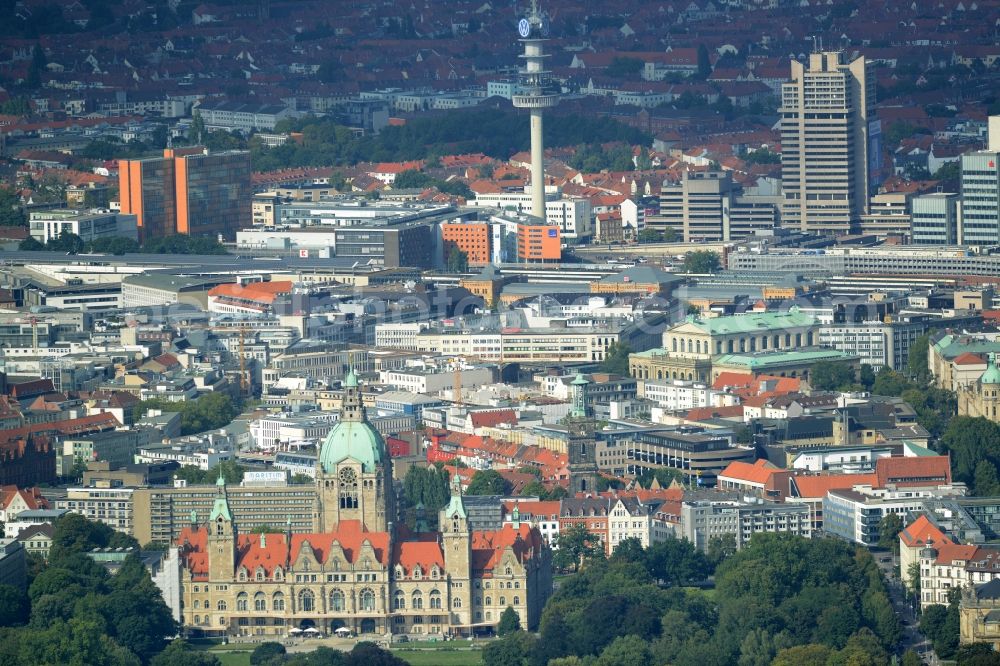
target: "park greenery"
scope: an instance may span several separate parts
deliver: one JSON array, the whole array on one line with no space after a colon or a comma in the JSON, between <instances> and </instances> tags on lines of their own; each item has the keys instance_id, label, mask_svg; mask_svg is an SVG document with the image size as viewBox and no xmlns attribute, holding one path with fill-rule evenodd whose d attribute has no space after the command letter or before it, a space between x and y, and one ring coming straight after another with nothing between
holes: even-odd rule
<instances>
[{"instance_id":1,"label":"park greenery","mask_svg":"<svg viewBox=\"0 0 1000 666\"><path fill-rule=\"evenodd\" d=\"M698 250L687 254L684 259L681 271L685 273L702 274L707 274L714 273L720 270L721 266L720 258L718 253L708 250Z\"/></svg>"},{"instance_id":2,"label":"park greenery","mask_svg":"<svg viewBox=\"0 0 1000 666\"><path fill-rule=\"evenodd\" d=\"M625 540L609 559L594 555L576 576L564 580L543 611L539 636L516 631L484 648L484 666L591 664L597 666L656 664L689 665L726 664L749 666L772 664L888 664L902 633L876 564L867 550L835 539L806 539L786 534L758 534L742 550L725 554L714 571L716 586L714 596L681 587L713 574L713 562L685 541L671 540L644 550L635 540Z\"/></svg>"},{"instance_id":3,"label":"park greenery","mask_svg":"<svg viewBox=\"0 0 1000 666\"><path fill-rule=\"evenodd\" d=\"M466 491L467 495L506 495L510 489L510 484L500 473L495 470L478 470L472 477Z\"/></svg>"},{"instance_id":4,"label":"park greenery","mask_svg":"<svg viewBox=\"0 0 1000 666\"><path fill-rule=\"evenodd\" d=\"M418 520L421 516L430 530L436 529L438 522L438 512L448 503L450 496L450 488L448 472L442 466L437 465L426 467L418 465L412 465L408 470L403 482L403 491L406 502L406 523L411 529L415 527Z\"/></svg>"},{"instance_id":5,"label":"park greenery","mask_svg":"<svg viewBox=\"0 0 1000 666\"><path fill-rule=\"evenodd\" d=\"M38 664L98 664L114 666L165 665L159 658L168 637L177 634L177 625L137 554L128 555L114 576L86 554L94 548L137 548L136 540L101 523L93 522L77 514L67 514L56 522L48 563L32 559L26 592L9 586L0 586L0 600L4 609L0 615L0 664L12 666L34 666Z\"/></svg>"},{"instance_id":6,"label":"park greenery","mask_svg":"<svg viewBox=\"0 0 1000 666\"><path fill-rule=\"evenodd\" d=\"M598 364L598 369L602 372L620 375L625 377L629 376L629 355L634 352L626 343L612 342L608 347L605 354L605 359Z\"/></svg>"},{"instance_id":7,"label":"park greenery","mask_svg":"<svg viewBox=\"0 0 1000 666\"><path fill-rule=\"evenodd\" d=\"M407 662L400 658L370 642L358 642L350 651L343 651L326 647L322 647L306 652L288 653L282 644L273 642L260 643L251 653L249 662L251 666L406 666Z\"/></svg>"},{"instance_id":8,"label":"park greenery","mask_svg":"<svg viewBox=\"0 0 1000 666\"><path fill-rule=\"evenodd\" d=\"M242 405L229 394L222 392L209 392L195 399L175 402L161 399L150 399L141 401L132 407L134 419L140 419L151 409L167 412L178 412L181 416L181 435L189 435L222 428L229 424L240 412Z\"/></svg>"},{"instance_id":9,"label":"park greenery","mask_svg":"<svg viewBox=\"0 0 1000 666\"><path fill-rule=\"evenodd\" d=\"M429 156L466 153L481 153L505 160L515 153L529 149L526 117L513 111L487 108L481 108L440 114L410 120L405 125L384 127L377 135L359 136L330 119L311 117L281 121L275 128L276 132L301 132L301 139L278 147L268 147L252 138L248 144L254 169L260 171L306 166L349 165L361 162L382 162L424 159ZM618 141L631 145L648 145L652 139L649 135L611 119L570 115L545 125L545 144L551 147L575 146L585 143L601 144Z\"/></svg>"},{"instance_id":10,"label":"park greenery","mask_svg":"<svg viewBox=\"0 0 1000 666\"><path fill-rule=\"evenodd\" d=\"M130 253L161 254L206 254L215 255L226 254L226 249L214 238L206 236L191 236L179 234L149 239L141 245L137 241L122 237L102 237L86 242L80 236L64 230L60 235L45 244L30 236L18 245L21 251L54 251L74 254L87 253L97 253L119 255Z\"/></svg>"}]
</instances>

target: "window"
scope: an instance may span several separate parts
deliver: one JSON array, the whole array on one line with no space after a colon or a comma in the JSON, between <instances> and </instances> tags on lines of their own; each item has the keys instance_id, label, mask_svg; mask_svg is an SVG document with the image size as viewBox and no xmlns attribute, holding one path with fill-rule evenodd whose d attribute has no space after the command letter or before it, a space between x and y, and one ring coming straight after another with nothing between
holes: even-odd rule
<instances>
[{"instance_id":1,"label":"window","mask_svg":"<svg viewBox=\"0 0 1000 666\"><path fill-rule=\"evenodd\" d=\"M433 609L442 609L441 595L438 590L434 590L429 594L430 608Z\"/></svg>"},{"instance_id":2,"label":"window","mask_svg":"<svg viewBox=\"0 0 1000 666\"><path fill-rule=\"evenodd\" d=\"M375 594L370 588L366 588L361 591L359 596L360 610L370 612L375 610Z\"/></svg>"},{"instance_id":3,"label":"window","mask_svg":"<svg viewBox=\"0 0 1000 666\"><path fill-rule=\"evenodd\" d=\"M333 590L330 594L329 601L330 611L341 612L345 610L345 598L343 593L339 590Z\"/></svg>"},{"instance_id":4,"label":"window","mask_svg":"<svg viewBox=\"0 0 1000 666\"><path fill-rule=\"evenodd\" d=\"M484 605L488 606L492 604L491 597L486 596L484 601L485 601Z\"/></svg>"},{"instance_id":5,"label":"window","mask_svg":"<svg viewBox=\"0 0 1000 666\"><path fill-rule=\"evenodd\" d=\"M285 603L283 593L279 592L276 592L273 597L272 605L272 609L276 611L285 611Z\"/></svg>"},{"instance_id":6,"label":"window","mask_svg":"<svg viewBox=\"0 0 1000 666\"><path fill-rule=\"evenodd\" d=\"M237 611L248 611L248 595L242 592L237 595Z\"/></svg>"},{"instance_id":7,"label":"window","mask_svg":"<svg viewBox=\"0 0 1000 666\"><path fill-rule=\"evenodd\" d=\"M227 609L227 604L225 600L219 600L217 603L217 610L220 611L226 611Z\"/></svg>"},{"instance_id":8,"label":"window","mask_svg":"<svg viewBox=\"0 0 1000 666\"><path fill-rule=\"evenodd\" d=\"M515 596L513 599L513 603L515 606L520 605L520 600L518 596Z\"/></svg>"},{"instance_id":9,"label":"window","mask_svg":"<svg viewBox=\"0 0 1000 666\"><path fill-rule=\"evenodd\" d=\"M507 605L505 597L500 597L499 600L499 605L501 606L505 606Z\"/></svg>"},{"instance_id":10,"label":"window","mask_svg":"<svg viewBox=\"0 0 1000 666\"><path fill-rule=\"evenodd\" d=\"M263 568L258 567L258 568L255 572L255 581L265 581L265 574Z\"/></svg>"},{"instance_id":11,"label":"window","mask_svg":"<svg viewBox=\"0 0 1000 666\"><path fill-rule=\"evenodd\" d=\"M273 578L275 582L281 582L284 578L282 569L278 566L273 573Z\"/></svg>"},{"instance_id":12,"label":"window","mask_svg":"<svg viewBox=\"0 0 1000 666\"><path fill-rule=\"evenodd\" d=\"M405 610L405 593L401 590L397 590L394 594L393 603L393 608L396 610Z\"/></svg>"},{"instance_id":13,"label":"window","mask_svg":"<svg viewBox=\"0 0 1000 666\"><path fill-rule=\"evenodd\" d=\"M197 598L194 602L194 609L200 609L200 600L197 600Z\"/></svg>"},{"instance_id":14,"label":"window","mask_svg":"<svg viewBox=\"0 0 1000 666\"><path fill-rule=\"evenodd\" d=\"M311 590L304 590L299 593L299 610L306 612L311 612L315 610L315 596Z\"/></svg>"},{"instance_id":15,"label":"window","mask_svg":"<svg viewBox=\"0 0 1000 666\"><path fill-rule=\"evenodd\" d=\"M461 599L460 599L456 597L456 598L453 599L453 607L454 609L458 609L462 607Z\"/></svg>"},{"instance_id":16,"label":"window","mask_svg":"<svg viewBox=\"0 0 1000 666\"><path fill-rule=\"evenodd\" d=\"M248 577L247 571L245 568L241 567L238 572L238 580L243 582L247 581Z\"/></svg>"},{"instance_id":17,"label":"window","mask_svg":"<svg viewBox=\"0 0 1000 666\"><path fill-rule=\"evenodd\" d=\"M423 602L422 593L418 590L413 592L411 599L412 608L418 610L423 609Z\"/></svg>"},{"instance_id":18,"label":"window","mask_svg":"<svg viewBox=\"0 0 1000 666\"><path fill-rule=\"evenodd\" d=\"M267 609L266 596L261 592L257 592L254 597L254 605L255 611L266 611Z\"/></svg>"}]
</instances>

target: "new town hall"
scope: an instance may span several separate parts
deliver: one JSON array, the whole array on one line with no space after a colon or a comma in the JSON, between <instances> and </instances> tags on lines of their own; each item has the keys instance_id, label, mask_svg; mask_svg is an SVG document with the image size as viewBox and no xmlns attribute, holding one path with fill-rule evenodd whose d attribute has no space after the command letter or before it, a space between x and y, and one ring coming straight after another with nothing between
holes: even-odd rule
<instances>
[{"instance_id":1,"label":"new town hall","mask_svg":"<svg viewBox=\"0 0 1000 666\"><path fill-rule=\"evenodd\" d=\"M402 633L461 636L495 625L508 605L519 613L522 626L535 627L551 590L551 554L537 528L515 522L494 531L470 531L459 486L453 484L451 501L439 514L439 533L413 533L397 521L390 460L383 439L367 421L355 375L346 378L341 419L322 444L316 471L317 496L312 534L241 534L229 508L224 482L220 479L209 523L185 528L178 539L182 560L182 617L185 627L214 635L283 635L292 629L312 627L327 635L342 627L358 634Z\"/></svg>"}]
</instances>

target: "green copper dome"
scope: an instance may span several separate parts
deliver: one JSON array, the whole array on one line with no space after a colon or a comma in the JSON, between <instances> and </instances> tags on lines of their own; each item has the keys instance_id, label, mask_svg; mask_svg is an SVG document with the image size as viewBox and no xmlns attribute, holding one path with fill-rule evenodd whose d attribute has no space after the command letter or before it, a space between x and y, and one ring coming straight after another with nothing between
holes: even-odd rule
<instances>
[{"instance_id":1,"label":"green copper dome","mask_svg":"<svg viewBox=\"0 0 1000 666\"><path fill-rule=\"evenodd\" d=\"M984 385L988 384L993 385L1000 384L1000 367L997 366L995 355L991 353L989 360L988 367L980 379L980 383Z\"/></svg>"},{"instance_id":2,"label":"green copper dome","mask_svg":"<svg viewBox=\"0 0 1000 666\"><path fill-rule=\"evenodd\" d=\"M322 446L319 461L324 472L329 474L335 471L336 465L349 458L361 462L364 472L373 472L387 458L384 440L378 432L366 422L347 421L338 423L329 433Z\"/></svg>"}]
</instances>

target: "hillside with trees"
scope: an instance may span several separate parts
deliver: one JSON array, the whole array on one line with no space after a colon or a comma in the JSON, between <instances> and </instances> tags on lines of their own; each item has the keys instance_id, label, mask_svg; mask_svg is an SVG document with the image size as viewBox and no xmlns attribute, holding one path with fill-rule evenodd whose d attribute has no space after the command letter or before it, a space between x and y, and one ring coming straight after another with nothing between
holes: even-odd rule
<instances>
[{"instance_id":1,"label":"hillside with trees","mask_svg":"<svg viewBox=\"0 0 1000 666\"><path fill-rule=\"evenodd\" d=\"M722 554L718 566L687 542L674 540L645 549L629 539L608 559L594 555L578 575L565 580L544 609L539 636L517 631L485 647L483 663L488 666L592 664L598 666L661 664L701 666L792 664L888 664L902 633L876 563L867 550L835 539L808 539L782 534L759 534L741 551ZM712 595L680 586L703 579L714 570L716 589Z\"/></svg>"}]
</instances>

